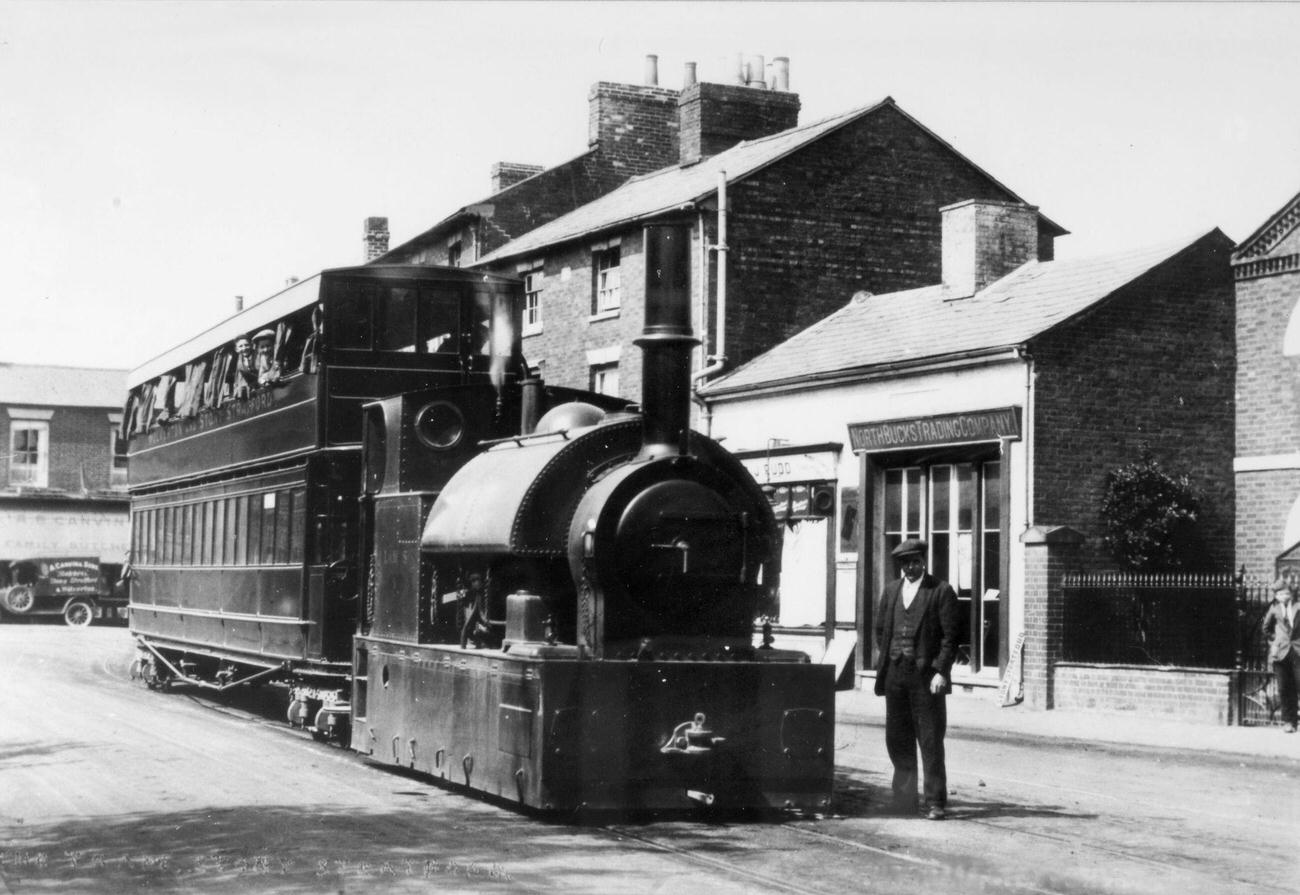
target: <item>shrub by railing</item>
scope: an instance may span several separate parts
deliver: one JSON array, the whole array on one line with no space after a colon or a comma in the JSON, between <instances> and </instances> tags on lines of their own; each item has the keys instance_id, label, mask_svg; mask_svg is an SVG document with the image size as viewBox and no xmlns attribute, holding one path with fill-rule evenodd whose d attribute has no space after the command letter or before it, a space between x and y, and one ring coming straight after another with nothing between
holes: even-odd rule
<instances>
[{"instance_id":1,"label":"shrub by railing","mask_svg":"<svg viewBox=\"0 0 1300 895\"><path fill-rule=\"evenodd\" d=\"M1238 624L1238 579L1229 573L1199 574L1074 573L1065 575L1062 660L1077 662L1232 669L1236 664L1239 645Z\"/></svg>"}]
</instances>

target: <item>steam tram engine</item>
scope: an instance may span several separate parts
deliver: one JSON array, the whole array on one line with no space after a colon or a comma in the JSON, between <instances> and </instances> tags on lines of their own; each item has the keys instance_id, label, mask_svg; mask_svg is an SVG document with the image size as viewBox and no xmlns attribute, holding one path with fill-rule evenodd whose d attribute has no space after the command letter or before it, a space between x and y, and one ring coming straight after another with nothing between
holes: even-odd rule
<instances>
[{"instance_id":1,"label":"steam tram engine","mask_svg":"<svg viewBox=\"0 0 1300 895\"><path fill-rule=\"evenodd\" d=\"M646 230L647 305L643 349L643 412L608 411L585 401L559 405L533 422L525 383L519 435L468 449L491 395L466 389L402 395L365 408L365 489L375 548L361 631L355 639L352 747L380 761L407 767L534 808L679 808L700 805L821 809L828 803L833 771L833 683L831 670L794 653L751 646L753 623L778 574L779 544L775 520L761 490L728 451L688 428L691 338L687 230L653 226Z\"/></svg>"},{"instance_id":2,"label":"steam tram engine","mask_svg":"<svg viewBox=\"0 0 1300 895\"><path fill-rule=\"evenodd\" d=\"M290 718L381 763L405 768L533 809L825 808L833 779L834 672L798 653L753 645L753 624L779 580L779 530L765 497L741 464L715 442L689 429L690 353L689 229L654 225L645 230L647 284L641 409L604 396L549 387L528 376L512 337L506 365L462 366L462 375L363 402L357 420L359 456L337 446L332 452L356 457L357 491L343 559L304 580L354 583L290 605L280 628L303 632L303 641L217 642L220 606L193 613L175 596L138 601L146 669L157 680L185 679L220 686L266 677L292 685ZM331 618L350 621L350 690L312 674L340 667L337 651L303 662L294 651L313 644L312 627ZM303 555L320 554L309 526Z\"/></svg>"}]
</instances>

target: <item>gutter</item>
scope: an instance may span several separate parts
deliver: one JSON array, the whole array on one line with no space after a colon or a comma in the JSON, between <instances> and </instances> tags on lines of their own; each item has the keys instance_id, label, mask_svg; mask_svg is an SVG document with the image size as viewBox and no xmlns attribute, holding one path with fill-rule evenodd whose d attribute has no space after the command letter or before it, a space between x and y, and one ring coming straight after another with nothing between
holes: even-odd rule
<instances>
[{"instance_id":1,"label":"gutter","mask_svg":"<svg viewBox=\"0 0 1300 895\"><path fill-rule=\"evenodd\" d=\"M901 375L916 375L964 368L979 365L1023 360L1025 346L1019 344L964 351L936 358L898 362L832 371L816 372L760 384L728 387L724 385L710 390L701 397L709 402L785 393L804 389L810 386L827 387L844 384L875 381Z\"/></svg>"}]
</instances>

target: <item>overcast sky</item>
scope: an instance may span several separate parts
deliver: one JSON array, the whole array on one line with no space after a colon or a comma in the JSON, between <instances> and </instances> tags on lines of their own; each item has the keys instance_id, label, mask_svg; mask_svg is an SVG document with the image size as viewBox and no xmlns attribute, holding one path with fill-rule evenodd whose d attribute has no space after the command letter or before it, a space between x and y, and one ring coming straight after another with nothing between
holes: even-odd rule
<instances>
[{"instance_id":1,"label":"overcast sky","mask_svg":"<svg viewBox=\"0 0 1300 895\"><path fill-rule=\"evenodd\" d=\"M1137 247L1218 228L1241 241L1300 189L1300 112L1293 94L1300 81L1300 4L1213 3L1161 4L394 3L0 2L0 361L131 368L231 313L236 294L252 303L321 268L361 263L364 218L388 216L394 246L489 192L489 167L495 160L554 165L586 150L588 87L599 80L641 83L645 54L659 55L661 86L679 88L685 61L698 62L700 80L727 82L735 52L788 57L804 123L892 96L908 112L1072 234L1058 241L1059 258Z\"/></svg>"}]
</instances>

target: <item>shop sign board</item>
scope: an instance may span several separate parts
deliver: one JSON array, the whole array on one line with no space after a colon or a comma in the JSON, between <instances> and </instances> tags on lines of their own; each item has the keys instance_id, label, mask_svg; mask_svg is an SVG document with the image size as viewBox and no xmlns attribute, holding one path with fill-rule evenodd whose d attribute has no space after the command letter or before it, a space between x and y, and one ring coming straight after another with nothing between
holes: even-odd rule
<instances>
[{"instance_id":1,"label":"shop sign board","mask_svg":"<svg viewBox=\"0 0 1300 895\"><path fill-rule=\"evenodd\" d=\"M816 452L740 457L742 463L760 485L831 480L837 479L835 456L831 452Z\"/></svg>"},{"instance_id":2,"label":"shop sign board","mask_svg":"<svg viewBox=\"0 0 1300 895\"><path fill-rule=\"evenodd\" d=\"M874 452L944 445L988 442L1021 438L1020 407L995 409L853 424L849 426L850 445L853 452Z\"/></svg>"}]
</instances>

